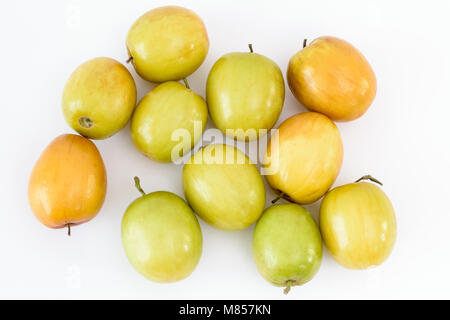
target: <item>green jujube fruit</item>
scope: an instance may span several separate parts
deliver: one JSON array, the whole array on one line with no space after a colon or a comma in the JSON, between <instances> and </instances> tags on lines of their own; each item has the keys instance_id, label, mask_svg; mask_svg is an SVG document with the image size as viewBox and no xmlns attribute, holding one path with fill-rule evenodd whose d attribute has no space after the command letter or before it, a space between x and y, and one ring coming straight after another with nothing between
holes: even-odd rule
<instances>
[{"instance_id":1,"label":"green jujube fruit","mask_svg":"<svg viewBox=\"0 0 450 320\"><path fill-rule=\"evenodd\" d=\"M285 94L285 87L282 73L277 64L267 57L251 51L252 52L234 52L226 54L216 61L208 76L206 90L206 98L211 118L218 129L228 136L243 141L247 141L256 139L269 130L275 125L283 107Z\"/></svg>"},{"instance_id":2,"label":"green jujube fruit","mask_svg":"<svg viewBox=\"0 0 450 320\"><path fill-rule=\"evenodd\" d=\"M202 254L202 233L195 214L182 198L172 193L164 191L159 191L146 194L141 189L137 179L136 184L143 195L130 204L123 217L121 231L123 247L130 262L135 269L145 277L155 282L166 283L182 280L191 274L197 265Z\"/></svg>"},{"instance_id":3,"label":"green jujube fruit","mask_svg":"<svg viewBox=\"0 0 450 320\"><path fill-rule=\"evenodd\" d=\"M301 206L296 204L278 204L270 207L265 210L255 227L253 237L253 253L256 264L258 270L265 279L274 285L285 287L285 293L288 293L291 287L301 285L312 279L320 267L322 255L322 242L319 230L315 222L307 210Z\"/></svg>"}]
</instances>

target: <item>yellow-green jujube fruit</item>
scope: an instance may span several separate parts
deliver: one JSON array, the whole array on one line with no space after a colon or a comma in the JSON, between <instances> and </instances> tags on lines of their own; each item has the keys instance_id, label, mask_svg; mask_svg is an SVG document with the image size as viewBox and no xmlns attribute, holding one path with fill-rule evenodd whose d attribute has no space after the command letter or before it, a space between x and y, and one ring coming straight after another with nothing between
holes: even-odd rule
<instances>
[{"instance_id":1,"label":"yellow-green jujube fruit","mask_svg":"<svg viewBox=\"0 0 450 320\"><path fill-rule=\"evenodd\" d=\"M71 75L67 81L64 88L62 98L62 108L65 119L70 126L82 136L93 139L104 139L110 137L125 127L129 120L136 104L136 98L137 94L134 80L129 71L119 62L111 58L103 57L99 57L88 61L79 66Z\"/></svg>"},{"instance_id":2,"label":"yellow-green jujube fruit","mask_svg":"<svg viewBox=\"0 0 450 320\"><path fill-rule=\"evenodd\" d=\"M274 126L278 119L284 103L285 91L283 76L281 71L277 64L267 57L251 51L252 52L235 52L224 55L215 63L208 76L206 91L206 97L210 114L213 121L217 128L230 137L243 141L253 140L264 134Z\"/></svg>"},{"instance_id":3,"label":"yellow-green jujube fruit","mask_svg":"<svg viewBox=\"0 0 450 320\"><path fill-rule=\"evenodd\" d=\"M140 187L137 180L138 189L144 194L130 204L123 217L121 229L122 241L127 257L134 268L145 277L155 282L166 283L182 280L191 274L199 262L202 251L202 233L196 217L194 213L181 197L169 192L159 191L145 194Z\"/></svg>"},{"instance_id":4,"label":"yellow-green jujube fruit","mask_svg":"<svg viewBox=\"0 0 450 320\"><path fill-rule=\"evenodd\" d=\"M149 11L140 17L132 26L127 35L126 44L130 59L137 73L144 79L153 82L162 82L182 79L188 76L198 69L206 57L209 47L209 41L205 25L199 16L191 10L177 6L164 6Z\"/></svg>"},{"instance_id":5,"label":"yellow-green jujube fruit","mask_svg":"<svg viewBox=\"0 0 450 320\"><path fill-rule=\"evenodd\" d=\"M216 228L230 231L244 229L255 223L262 213L265 205L265 189L262 177L256 167L245 154L232 146L220 144L212 144L204 147L192 156L183 169L182 178L185 195L188 202L195 212L205 221Z\"/></svg>"},{"instance_id":6,"label":"yellow-green jujube fruit","mask_svg":"<svg viewBox=\"0 0 450 320\"><path fill-rule=\"evenodd\" d=\"M161 162L168 162L177 160L186 153L191 150L201 137L207 122L208 113L206 103L202 97L180 83L174 81L170 81L161 84L154 88L145 96L141 100L136 108L131 121L131 133L133 142L139 150L152 159Z\"/></svg>"},{"instance_id":7,"label":"yellow-green jujube fruit","mask_svg":"<svg viewBox=\"0 0 450 320\"><path fill-rule=\"evenodd\" d=\"M396 219L394 210L390 200L380 187L372 183L366 182L356 182L334 188L325 195L320 208L320 227L324 242L328 250L336 261L348 269L364 269L380 265L389 257L394 246L396 238ZM369 176L365 176L361 179L376 180Z\"/></svg>"}]
</instances>

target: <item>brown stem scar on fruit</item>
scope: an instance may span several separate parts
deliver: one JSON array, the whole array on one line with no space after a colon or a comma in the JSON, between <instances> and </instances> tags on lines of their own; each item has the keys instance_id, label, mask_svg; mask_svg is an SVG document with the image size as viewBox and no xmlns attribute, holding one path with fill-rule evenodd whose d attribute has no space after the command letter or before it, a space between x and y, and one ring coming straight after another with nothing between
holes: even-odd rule
<instances>
[{"instance_id":1,"label":"brown stem scar on fruit","mask_svg":"<svg viewBox=\"0 0 450 320\"><path fill-rule=\"evenodd\" d=\"M251 53L253 53L253 49L252 44L248 44L249 49Z\"/></svg>"},{"instance_id":2,"label":"brown stem scar on fruit","mask_svg":"<svg viewBox=\"0 0 450 320\"><path fill-rule=\"evenodd\" d=\"M307 39L304 39L303 43L303 47L304 49L307 45Z\"/></svg>"},{"instance_id":3,"label":"brown stem scar on fruit","mask_svg":"<svg viewBox=\"0 0 450 320\"><path fill-rule=\"evenodd\" d=\"M131 55L126 61L126 63L130 63L133 59L133 58Z\"/></svg>"},{"instance_id":4,"label":"brown stem scar on fruit","mask_svg":"<svg viewBox=\"0 0 450 320\"><path fill-rule=\"evenodd\" d=\"M79 118L79 124L84 128L88 129L92 127L93 126L93 122L90 118L86 117L83 117Z\"/></svg>"},{"instance_id":5,"label":"brown stem scar on fruit","mask_svg":"<svg viewBox=\"0 0 450 320\"><path fill-rule=\"evenodd\" d=\"M69 223L67 224L68 232L68 236L71 236L71 224Z\"/></svg>"}]
</instances>

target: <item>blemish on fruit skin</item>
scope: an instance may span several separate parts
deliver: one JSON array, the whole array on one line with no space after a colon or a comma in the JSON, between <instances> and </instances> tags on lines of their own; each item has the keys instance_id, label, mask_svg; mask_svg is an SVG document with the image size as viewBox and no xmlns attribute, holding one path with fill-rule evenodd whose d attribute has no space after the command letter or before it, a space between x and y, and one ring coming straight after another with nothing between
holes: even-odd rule
<instances>
[{"instance_id":1,"label":"blemish on fruit skin","mask_svg":"<svg viewBox=\"0 0 450 320\"><path fill-rule=\"evenodd\" d=\"M82 116L84 117L80 117L78 122L84 129L88 129L92 127L93 125L93 121L88 117Z\"/></svg>"}]
</instances>

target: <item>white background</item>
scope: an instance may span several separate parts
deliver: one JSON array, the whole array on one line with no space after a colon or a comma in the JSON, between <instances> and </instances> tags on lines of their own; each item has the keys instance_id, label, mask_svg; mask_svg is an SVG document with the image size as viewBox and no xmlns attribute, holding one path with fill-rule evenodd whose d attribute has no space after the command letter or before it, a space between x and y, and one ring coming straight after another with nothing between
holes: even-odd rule
<instances>
[{"instance_id":1,"label":"white background","mask_svg":"<svg viewBox=\"0 0 450 320\"><path fill-rule=\"evenodd\" d=\"M375 71L378 81L378 92L374 103L365 115L356 121L338 124L343 138L345 151L343 166L335 185L351 182L368 172L384 182L384 189L395 206L398 223L398 238L392 255L382 266L368 271L351 271L339 266L325 250L321 268L315 278L304 286L293 288L288 296L283 296L281 288L273 287L259 275L253 261L251 249L252 227L243 231L229 233L213 229L201 221L204 240L203 254L199 265L190 277L178 283L162 285L150 282L134 271L123 252L120 235L121 218L128 205L139 195L133 186L132 177L139 174L145 191L168 190L182 196L181 166L156 163L140 154L132 144L128 127L109 139L95 142L102 154L108 173L108 189L105 203L99 215L89 223L73 228L72 237L68 237L65 230L52 230L41 225L32 214L27 201L27 183L32 167L42 151L58 134L73 132L63 119L60 104L61 93L67 77L80 63L97 56L109 56L123 62L127 59L125 40L128 29L139 16L148 10L169 3L164 1L2 1L0 9L1 54L0 85L1 89L0 138L1 145L0 170L0 298L132 298L155 299L239 298L258 299L375 298L450 298L449 215L450 180L449 105L450 80L449 1L273 1L171 1L195 10L206 24L210 39L210 50L204 64L188 78L193 90L204 96L206 78L213 63L222 55L231 51L247 51L247 43L253 43L254 50L273 59L285 73L289 58L300 49L304 38L312 39L324 35L333 35L348 40L363 52ZM287 88L285 105L277 125L293 114L305 111ZM137 77L132 67L128 66L136 81L140 98L153 86ZM307 207L317 218L318 204ZM275 195L268 190L268 200Z\"/></svg>"}]
</instances>

